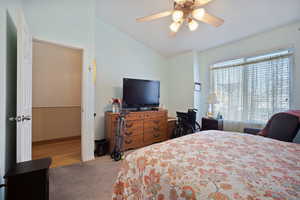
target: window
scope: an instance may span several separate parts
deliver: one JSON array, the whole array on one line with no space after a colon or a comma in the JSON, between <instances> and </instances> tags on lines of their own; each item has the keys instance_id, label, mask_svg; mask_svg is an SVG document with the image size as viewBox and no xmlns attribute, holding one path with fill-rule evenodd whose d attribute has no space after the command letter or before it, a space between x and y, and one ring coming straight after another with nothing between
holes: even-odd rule
<instances>
[{"instance_id":1,"label":"window","mask_svg":"<svg viewBox=\"0 0 300 200\"><path fill-rule=\"evenodd\" d=\"M291 86L290 77L292 66L292 50L286 50L284 51L279 51L254 57L244 58L218 63L212 66L211 71L212 91L217 95L219 103L214 106L214 112L222 114L225 120L241 121L245 121L257 123L264 123L275 113L287 110L290 108L290 92Z\"/></svg>"}]
</instances>

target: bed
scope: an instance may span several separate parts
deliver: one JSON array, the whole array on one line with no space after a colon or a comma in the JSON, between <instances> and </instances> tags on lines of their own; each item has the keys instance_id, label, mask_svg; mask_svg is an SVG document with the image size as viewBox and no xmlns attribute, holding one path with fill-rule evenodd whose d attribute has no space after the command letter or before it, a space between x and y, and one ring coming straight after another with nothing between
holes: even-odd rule
<instances>
[{"instance_id":1,"label":"bed","mask_svg":"<svg viewBox=\"0 0 300 200\"><path fill-rule=\"evenodd\" d=\"M198 199L225 200L229 199L242 200L300 200L300 144L288 143L258 136L237 133L218 131L204 131L198 133L171 140L166 142L152 145L142 149L137 150L129 154L123 162L122 167L113 188L113 200L119 200L134 199L148 200L152 199L165 200L185 199L189 200Z\"/></svg>"}]
</instances>

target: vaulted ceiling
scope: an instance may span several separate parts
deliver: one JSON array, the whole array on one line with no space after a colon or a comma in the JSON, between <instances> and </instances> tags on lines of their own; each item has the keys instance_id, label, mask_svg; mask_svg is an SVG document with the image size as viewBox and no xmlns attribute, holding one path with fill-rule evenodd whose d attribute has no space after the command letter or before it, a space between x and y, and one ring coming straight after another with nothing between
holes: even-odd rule
<instances>
[{"instance_id":1,"label":"vaulted ceiling","mask_svg":"<svg viewBox=\"0 0 300 200\"><path fill-rule=\"evenodd\" d=\"M163 18L155 21L140 23L136 23L136 18L141 17L162 11L168 10L172 9L173 0L101 0L97 2L97 17L101 20L118 28L119 30L128 34L132 37L157 51L165 56L170 56L194 49L200 51L230 42L235 41L254 34L287 24L300 19L300 0L215 0L205 7L207 11L226 20L223 26L216 28L206 24L200 23L198 30L191 32L184 26L179 32L176 37L169 37L169 26L172 22L171 17Z\"/></svg>"}]
</instances>

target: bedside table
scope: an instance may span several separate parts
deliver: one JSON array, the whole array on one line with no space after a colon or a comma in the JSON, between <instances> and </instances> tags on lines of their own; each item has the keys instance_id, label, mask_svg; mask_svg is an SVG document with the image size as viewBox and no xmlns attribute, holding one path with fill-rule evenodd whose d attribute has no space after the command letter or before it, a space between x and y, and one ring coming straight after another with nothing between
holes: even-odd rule
<instances>
[{"instance_id":1,"label":"bedside table","mask_svg":"<svg viewBox=\"0 0 300 200\"><path fill-rule=\"evenodd\" d=\"M174 130L176 127L177 119L175 118L168 118L167 133L168 131L168 139L172 139L173 138L173 134Z\"/></svg>"},{"instance_id":2,"label":"bedside table","mask_svg":"<svg viewBox=\"0 0 300 200\"><path fill-rule=\"evenodd\" d=\"M45 158L43 159L35 160L18 163L6 174L4 178L6 179L7 183L7 200L17 200L21 199L36 200L49 200L49 168L52 162L51 158Z\"/></svg>"},{"instance_id":3,"label":"bedside table","mask_svg":"<svg viewBox=\"0 0 300 200\"><path fill-rule=\"evenodd\" d=\"M208 130L223 130L223 120L219 120L212 118L203 117L202 120L202 127L201 131Z\"/></svg>"}]
</instances>

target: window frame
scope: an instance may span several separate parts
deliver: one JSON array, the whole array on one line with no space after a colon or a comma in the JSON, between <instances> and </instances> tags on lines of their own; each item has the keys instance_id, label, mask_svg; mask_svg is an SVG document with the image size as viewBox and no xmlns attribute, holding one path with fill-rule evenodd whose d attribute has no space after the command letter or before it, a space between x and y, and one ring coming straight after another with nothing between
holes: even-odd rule
<instances>
[{"instance_id":1,"label":"window frame","mask_svg":"<svg viewBox=\"0 0 300 200\"><path fill-rule=\"evenodd\" d=\"M293 47L294 48L279 49L262 53L261 54L257 54L253 56L249 56L241 57L233 59L228 59L224 61L218 62L215 63L210 65L209 70L210 75L209 77L210 79L209 84L210 82L210 87L209 89L210 93L213 93L215 88L214 82L214 74L213 72L214 68L227 68L241 66L245 66L250 64L253 62L262 62L272 58L286 57L285 56L290 58L289 71L289 105L290 109L293 107L294 99L293 93L292 92L294 88L294 76L295 56L295 48ZM259 57L263 57L269 55L275 54L282 52L282 53L286 52L288 53L276 56L273 56L267 57L264 59L259 59L256 61L246 61L249 60L254 59ZM224 63L238 61L239 59L241 62L231 65L227 65ZM212 106L212 110L214 113L214 106ZM247 84L243 84L244 88L245 88ZM243 77L245 74L245 72L243 72ZM218 65L220 66L215 66ZM243 79L244 81L244 76Z\"/></svg>"}]
</instances>

